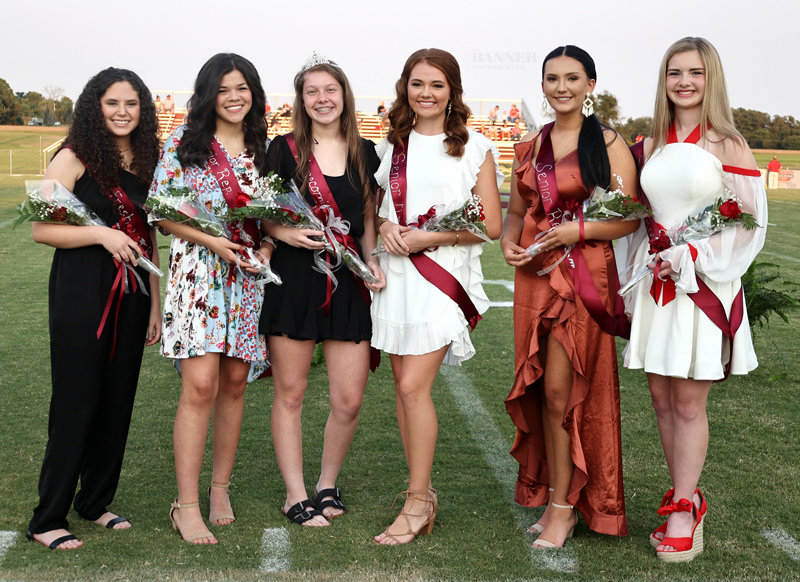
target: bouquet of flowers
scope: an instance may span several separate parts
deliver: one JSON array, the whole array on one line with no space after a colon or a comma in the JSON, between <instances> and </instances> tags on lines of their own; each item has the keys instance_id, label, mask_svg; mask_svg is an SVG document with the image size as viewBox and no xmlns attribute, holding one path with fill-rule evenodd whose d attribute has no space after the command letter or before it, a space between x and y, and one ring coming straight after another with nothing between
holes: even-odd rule
<instances>
[{"instance_id":1,"label":"bouquet of flowers","mask_svg":"<svg viewBox=\"0 0 800 582\"><path fill-rule=\"evenodd\" d=\"M160 187L156 193L149 196L144 207L161 218L190 226L213 236L231 239L232 235L225 221L196 199L191 189L186 186L177 186L171 183L166 186ZM268 263L263 263L256 257L254 249L247 245L242 253L251 267L257 269L262 283L274 283L278 285L282 284L281 278L273 272ZM242 228L239 233L246 245L253 242ZM245 217L230 217L231 222Z\"/></svg>"},{"instance_id":2,"label":"bouquet of flowers","mask_svg":"<svg viewBox=\"0 0 800 582\"><path fill-rule=\"evenodd\" d=\"M337 280L333 272L342 263L358 277L369 283L377 283L379 280L362 260L354 249L347 248L335 238L335 232L347 235L350 227L349 223L334 216L332 209L326 206L316 209L320 213L328 216L324 224L302 196L293 180L288 181L288 190L284 188L280 178L271 173L257 186L253 195L243 206L228 211L230 219L253 218L270 221L294 228L306 228L325 232L324 240L326 245L323 250L334 258L332 267L322 256L322 250L315 254L314 269L330 277L336 286Z\"/></svg>"},{"instance_id":3,"label":"bouquet of flowers","mask_svg":"<svg viewBox=\"0 0 800 582\"><path fill-rule=\"evenodd\" d=\"M428 232L468 231L488 242L493 242L487 235L487 230L484 222L485 216L483 207L477 194L473 193L468 201L462 203L454 202L447 205L441 204L434 205L424 214L418 216L409 226ZM383 244L379 244L371 254L376 255L387 252Z\"/></svg>"},{"instance_id":4,"label":"bouquet of flowers","mask_svg":"<svg viewBox=\"0 0 800 582\"><path fill-rule=\"evenodd\" d=\"M699 212L686 218L680 225L667 229L659 226L659 232L657 236L651 237L649 252L651 256L671 247L707 238L737 224L748 230L759 227L753 215L743 211L739 200L726 188L724 197L719 198L712 204L706 207ZM627 294L646 277L652 274L653 270L647 264L637 270L626 284L618 291L622 297Z\"/></svg>"},{"instance_id":5,"label":"bouquet of flowers","mask_svg":"<svg viewBox=\"0 0 800 582\"><path fill-rule=\"evenodd\" d=\"M625 195L622 190L623 186L622 178L614 174L613 177L619 187L615 189L596 187L591 194L582 204L583 220L587 222L599 222L633 220L644 218L651 215L649 208L632 198ZM531 256L535 256L542 251L542 243L536 242L525 249ZM579 220L579 215L570 214L571 220ZM538 234L536 238L544 235L547 231Z\"/></svg>"},{"instance_id":6,"label":"bouquet of flowers","mask_svg":"<svg viewBox=\"0 0 800 582\"><path fill-rule=\"evenodd\" d=\"M26 181L27 200L18 207L18 216L13 224L14 228L27 221L68 224L78 226L108 226L103 221L70 191L57 180L49 179L45 180ZM163 277L163 272L144 256L137 256L137 264L150 273L159 277Z\"/></svg>"}]
</instances>

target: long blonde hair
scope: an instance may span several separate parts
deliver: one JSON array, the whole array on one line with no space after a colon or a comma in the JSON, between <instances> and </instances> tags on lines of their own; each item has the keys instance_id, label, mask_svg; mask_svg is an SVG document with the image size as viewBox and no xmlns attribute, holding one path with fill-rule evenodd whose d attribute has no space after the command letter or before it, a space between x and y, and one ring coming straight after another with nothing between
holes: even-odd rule
<instances>
[{"instance_id":1,"label":"long blonde hair","mask_svg":"<svg viewBox=\"0 0 800 582\"><path fill-rule=\"evenodd\" d=\"M685 37L672 44L665 53L660 66L653 120L653 145L650 152L654 152L666 144L668 131L674 120L674 104L668 99L666 86L667 70L670 59L677 54L690 51L697 51L703 63L705 72L705 92L702 104L700 125L702 138L705 138L709 125L724 139L730 139L744 143L744 139L735 128L729 102L725 78L719 54L709 41L701 37Z\"/></svg>"}]
</instances>

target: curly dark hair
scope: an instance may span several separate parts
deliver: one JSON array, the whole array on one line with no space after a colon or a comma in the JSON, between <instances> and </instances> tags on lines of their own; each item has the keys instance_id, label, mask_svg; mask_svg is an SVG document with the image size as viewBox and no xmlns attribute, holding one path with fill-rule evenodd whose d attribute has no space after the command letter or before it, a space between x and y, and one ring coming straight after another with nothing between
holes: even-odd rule
<instances>
[{"instance_id":1,"label":"curly dark hair","mask_svg":"<svg viewBox=\"0 0 800 582\"><path fill-rule=\"evenodd\" d=\"M209 145L216 129L216 101L220 82L225 75L235 70L241 72L252 94L252 104L244 120L244 139L246 147L253 153L255 167L264 175L268 172L266 160L267 128L265 117L266 96L256 69L250 61L236 53L218 53L210 58L202 67L195 81L194 92L188 103L189 112L186 119L186 127L177 150L178 159L183 167L195 166L202 167L211 153Z\"/></svg>"},{"instance_id":2,"label":"curly dark hair","mask_svg":"<svg viewBox=\"0 0 800 582\"><path fill-rule=\"evenodd\" d=\"M119 184L119 176L123 160L112 135L108 129L101 108L101 99L111 85L120 82L128 82L137 93L140 104L140 117L138 125L130 134L132 151L134 159L130 169L143 186L149 186L159 157L158 123L151 93L139 76L130 70L111 67L100 72L88 81L76 102L69 131L64 143L65 147L69 147L88 167L90 174L104 192L108 192Z\"/></svg>"},{"instance_id":3,"label":"curly dark hair","mask_svg":"<svg viewBox=\"0 0 800 582\"><path fill-rule=\"evenodd\" d=\"M417 64L424 62L442 71L450 88L450 103L451 109L445 121L446 145L448 154L455 157L461 157L469 138L467 120L472 112L463 101L463 91L459 64L452 54L441 49L427 48L414 52L406 61L401 76L395 85L396 98L388 114L391 125L387 138L390 143L402 147L403 141L409 134L414 123L415 115L408 101L408 84L412 70Z\"/></svg>"}]
</instances>

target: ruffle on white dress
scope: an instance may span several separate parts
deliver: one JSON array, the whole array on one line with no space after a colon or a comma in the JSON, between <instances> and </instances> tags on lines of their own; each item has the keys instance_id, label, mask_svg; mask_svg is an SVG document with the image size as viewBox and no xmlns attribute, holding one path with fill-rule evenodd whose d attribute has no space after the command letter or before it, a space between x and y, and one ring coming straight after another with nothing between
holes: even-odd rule
<instances>
[{"instance_id":1,"label":"ruffle on white dress","mask_svg":"<svg viewBox=\"0 0 800 582\"><path fill-rule=\"evenodd\" d=\"M664 306L658 305L650 295L650 280L645 280L626 297L626 309L632 316L631 338L624 352L624 363L626 367L666 376L704 380L718 380L724 376L723 366L731 359L729 343L717 326L699 309L687 294L698 290L697 277L701 277L723 304L728 315L733 301L741 286L740 279L763 246L766 234L767 214L766 194L762 179L741 174L741 169L725 166L711 153L693 144L676 142L665 146L653 154L642 171L641 184L651 206L655 221L667 229L680 224L720 198L733 195L739 200L744 211L751 213L760 227L749 231L739 225L725 229L718 234L691 243L698 252L694 262L686 243L661 252L663 258L670 261L675 271L676 298ZM734 350L731 366L731 374L745 374L757 367L746 310L743 320L734 339ZM642 227L627 240L627 275L651 261L647 234Z\"/></svg>"},{"instance_id":2,"label":"ruffle on white dress","mask_svg":"<svg viewBox=\"0 0 800 582\"><path fill-rule=\"evenodd\" d=\"M470 339L468 324L458 305L421 275L407 257L383 254L380 260L386 279L386 287L374 295L372 306L373 330L371 345L390 354L419 355L432 352L450 344L444 363L454 366L473 356L475 351ZM412 131L409 137L407 169L407 220L412 223L418 215L426 213L434 204L452 205L467 202L477 181L478 173L488 151L492 151L498 187L505 178L497 165L500 153L489 140L472 130L461 159L448 155L444 144L445 134L425 136ZM442 246L424 253L455 277L467 292L479 313L484 313L490 305L481 283L483 279L480 261L482 243L456 246ZM384 140L375 148L382 161L375 176L379 186L386 192L378 214L394 222L398 220L389 192L389 177L393 145Z\"/></svg>"}]
</instances>

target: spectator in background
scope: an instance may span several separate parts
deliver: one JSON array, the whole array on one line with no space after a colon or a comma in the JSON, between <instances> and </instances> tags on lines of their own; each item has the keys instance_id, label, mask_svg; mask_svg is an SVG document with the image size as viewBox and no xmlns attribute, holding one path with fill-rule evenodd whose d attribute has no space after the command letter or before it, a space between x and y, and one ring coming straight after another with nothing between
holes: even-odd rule
<instances>
[{"instance_id":1,"label":"spectator in background","mask_svg":"<svg viewBox=\"0 0 800 582\"><path fill-rule=\"evenodd\" d=\"M773 156L773 159L768 163L767 168L767 181L769 189L775 189L778 187L778 183L780 171L782 167L781 163L778 161L777 156Z\"/></svg>"},{"instance_id":2,"label":"spectator in background","mask_svg":"<svg viewBox=\"0 0 800 582\"><path fill-rule=\"evenodd\" d=\"M162 113L163 104L162 103L158 94L154 102L155 108L155 113L158 114Z\"/></svg>"},{"instance_id":3,"label":"spectator in background","mask_svg":"<svg viewBox=\"0 0 800 582\"><path fill-rule=\"evenodd\" d=\"M514 124L511 128L510 135L510 140L513 141L519 141L521 138L522 133L521 130L518 125Z\"/></svg>"},{"instance_id":4,"label":"spectator in background","mask_svg":"<svg viewBox=\"0 0 800 582\"><path fill-rule=\"evenodd\" d=\"M163 113L174 114L174 102L171 94L168 94L163 104Z\"/></svg>"},{"instance_id":5,"label":"spectator in background","mask_svg":"<svg viewBox=\"0 0 800 582\"><path fill-rule=\"evenodd\" d=\"M384 117L386 112L386 108L383 100L380 100L378 105L377 108L377 115L378 115L382 118Z\"/></svg>"},{"instance_id":6,"label":"spectator in background","mask_svg":"<svg viewBox=\"0 0 800 582\"><path fill-rule=\"evenodd\" d=\"M508 115L508 121L512 123L516 123L520 118L520 112L516 105L517 104L513 104L509 110Z\"/></svg>"},{"instance_id":7,"label":"spectator in background","mask_svg":"<svg viewBox=\"0 0 800 582\"><path fill-rule=\"evenodd\" d=\"M493 109L489 111L488 117L491 123L494 124L496 123L499 115L499 106L496 105Z\"/></svg>"},{"instance_id":8,"label":"spectator in background","mask_svg":"<svg viewBox=\"0 0 800 582\"><path fill-rule=\"evenodd\" d=\"M284 103L280 111L277 115L277 116L284 117L291 117L292 112L292 108L291 107L288 103Z\"/></svg>"}]
</instances>

